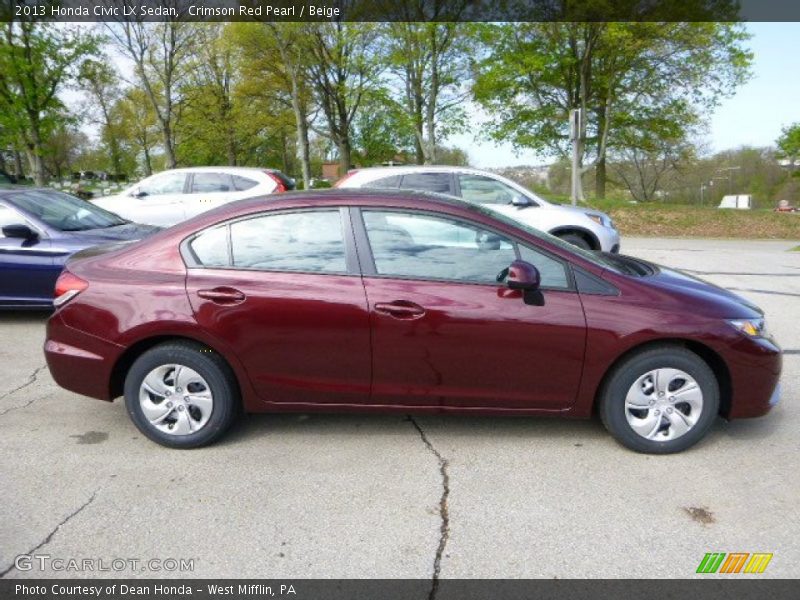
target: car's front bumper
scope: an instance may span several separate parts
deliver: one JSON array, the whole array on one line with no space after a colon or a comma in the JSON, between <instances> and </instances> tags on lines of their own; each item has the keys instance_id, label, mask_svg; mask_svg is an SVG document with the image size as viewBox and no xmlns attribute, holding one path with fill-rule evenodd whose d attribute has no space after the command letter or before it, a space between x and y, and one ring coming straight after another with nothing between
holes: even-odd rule
<instances>
[{"instance_id":1,"label":"car's front bumper","mask_svg":"<svg viewBox=\"0 0 800 600\"><path fill-rule=\"evenodd\" d=\"M621 245L620 233L617 230L610 227L598 226L593 231L599 242L601 252L619 253Z\"/></svg>"},{"instance_id":2,"label":"car's front bumper","mask_svg":"<svg viewBox=\"0 0 800 600\"><path fill-rule=\"evenodd\" d=\"M766 414L780 401L780 376L782 368L782 351L772 340L760 338L746 338L742 335L739 340L727 348L723 357L728 367L731 381L731 394L729 410L726 417L730 419L761 417Z\"/></svg>"}]
</instances>

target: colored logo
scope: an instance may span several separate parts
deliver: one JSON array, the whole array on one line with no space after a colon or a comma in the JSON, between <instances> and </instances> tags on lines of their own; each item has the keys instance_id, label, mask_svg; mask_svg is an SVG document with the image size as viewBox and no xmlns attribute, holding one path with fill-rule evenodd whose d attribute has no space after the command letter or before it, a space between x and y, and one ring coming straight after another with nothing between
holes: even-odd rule
<instances>
[{"instance_id":1,"label":"colored logo","mask_svg":"<svg viewBox=\"0 0 800 600\"><path fill-rule=\"evenodd\" d=\"M697 573L710 574L718 573L723 574L732 574L747 573L756 574L763 573L773 557L773 553L706 553L696 570Z\"/></svg>"}]
</instances>

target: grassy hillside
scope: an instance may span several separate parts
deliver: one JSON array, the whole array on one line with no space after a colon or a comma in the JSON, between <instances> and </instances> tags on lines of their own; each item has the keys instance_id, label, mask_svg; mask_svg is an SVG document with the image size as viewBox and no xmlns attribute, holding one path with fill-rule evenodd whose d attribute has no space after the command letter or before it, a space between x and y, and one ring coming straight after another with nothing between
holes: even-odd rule
<instances>
[{"instance_id":1,"label":"grassy hillside","mask_svg":"<svg viewBox=\"0 0 800 600\"><path fill-rule=\"evenodd\" d=\"M592 207L610 214L623 236L703 237L709 238L774 239L800 240L800 213L776 213L771 210L738 210L671 204L636 204L615 200L591 200L587 203ZM568 203L566 198L553 198L557 202Z\"/></svg>"}]
</instances>

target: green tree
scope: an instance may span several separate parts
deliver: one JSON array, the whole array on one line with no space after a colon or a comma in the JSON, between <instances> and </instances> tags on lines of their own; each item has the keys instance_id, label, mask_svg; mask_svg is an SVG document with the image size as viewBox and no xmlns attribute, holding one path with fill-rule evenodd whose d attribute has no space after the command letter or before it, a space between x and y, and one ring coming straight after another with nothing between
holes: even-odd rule
<instances>
[{"instance_id":1,"label":"green tree","mask_svg":"<svg viewBox=\"0 0 800 600\"><path fill-rule=\"evenodd\" d=\"M133 64L137 84L142 87L158 121L166 160L167 168L175 168L178 163L176 151L176 132L184 99L182 92L193 63L193 42L198 30L197 24L183 21L180 13L178 17L165 17L165 21L156 23L129 19L107 24L107 28L116 46ZM173 4L181 4L176 0L171 0Z\"/></svg>"},{"instance_id":2,"label":"green tree","mask_svg":"<svg viewBox=\"0 0 800 600\"><path fill-rule=\"evenodd\" d=\"M511 141L515 146L564 157L569 153L569 111L580 108L584 115L578 137L579 168L581 175L595 168L597 196L604 197L606 176L605 163L607 154L631 138L630 132L680 127L681 121L666 127L664 115L681 115L693 127L700 113L707 112L748 77L752 55L741 46L748 37L741 24L709 22L623 22L617 23L574 22L570 23L522 23L482 26L481 31L488 52L480 62L474 89L476 100L494 116L487 129L493 139ZM583 200L582 186L577 199Z\"/></svg>"},{"instance_id":3,"label":"green tree","mask_svg":"<svg viewBox=\"0 0 800 600\"><path fill-rule=\"evenodd\" d=\"M18 21L0 23L0 124L25 152L32 175L37 185L44 185L47 179L44 161L46 143L67 118L63 104L58 95L65 87L76 80L79 64L97 51L97 38L81 29L66 28L58 24Z\"/></svg>"},{"instance_id":4,"label":"green tree","mask_svg":"<svg viewBox=\"0 0 800 600\"><path fill-rule=\"evenodd\" d=\"M777 156L787 160L792 171L800 164L800 123L796 123L782 129L782 133L776 143L778 149Z\"/></svg>"},{"instance_id":5,"label":"green tree","mask_svg":"<svg viewBox=\"0 0 800 600\"><path fill-rule=\"evenodd\" d=\"M397 94L415 134L415 151L417 164L431 164L437 161L436 150L438 140L463 129L465 120L464 103L470 92L465 84L470 76L470 58L474 39L469 33L472 29L462 24L429 22L399 22L388 24L385 29L388 40L388 62L392 71L398 79Z\"/></svg>"},{"instance_id":6,"label":"green tree","mask_svg":"<svg viewBox=\"0 0 800 600\"><path fill-rule=\"evenodd\" d=\"M127 161L126 174L130 167L140 166L145 176L151 175L154 171L154 157L159 135L158 120L146 93L142 90L137 88L130 88L117 101L111 109L111 119L116 123L122 154L131 156L133 160Z\"/></svg>"},{"instance_id":7,"label":"green tree","mask_svg":"<svg viewBox=\"0 0 800 600\"><path fill-rule=\"evenodd\" d=\"M379 78L383 69L377 25L373 23L345 23L337 21L308 24L308 35L304 38L302 48L309 55L306 65L307 73L317 101L326 120L327 127L319 132L329 138L336 146L341 171L345 172L350 168L352 147L352 125L367 91L379 87Z\"/></svg>"},{"instance_id":8,"label":"green tree","mask_svg":"<svg viewBox=\"0 0 800 600\"><path fill-rule=\"evenodd\" d=\"M114 104L120 98L119 76L112 66L110 66L108 57L102 57L98 59L87 59L81 65L78 76L79 85L100 110L95 120L101 127L101 139L106 147L109 156L112 173L122 173L122 159L116 122L112 119L111 110Z\"/></svg>"},{"instance_id":9,"label":"green tree","mask_svg":"<svg viewBox=\"0 0 800 600\"><path fill-rule=\"evenodd\" d=\"M240 48L240 73L242 80L242 91L246 90L249 95L264 98L277 105L282 105L293 113L295 128L295 145L298 151L302 178L306 188L310 187L311 173L311 155L309 133L313 110L312 93L308 73L308 54L305 50L310 42L310 29L301 23L235 23L229 29L233 44Z\"/></svg>"},{"instance_id":10,"label":"green tree","mask_svg":"<svg viewBox=\"0 0 800 600\"><path fill-rule=\"evenodd\" d=\"M390 96L386 89L368 90L362 101L362 107L352 124L352 138L356 163L362 166L371 166L399 159L404 163L406 157L411 155L414 149L415 135L406 118L403 107Z\"/></svg>"},{"instance_id":11,"label":"green tree","mask_svg":"<svg viewBox=\"0 0 800 600\"><path fill-rule=\"evenodd\" d=\"M239 116L239 106L235 103L234 89L237 77L234 49L226 33L226 25L221 23L209 23L197 28L192 43L192 59L188 69L189 74L183 87L184 102L181 123L179 127L181 148L190 148L200 141L213 149L214 163L225 163L235 167L239 162L239 143L236 120Z\"/></svg>"}]
</instances>

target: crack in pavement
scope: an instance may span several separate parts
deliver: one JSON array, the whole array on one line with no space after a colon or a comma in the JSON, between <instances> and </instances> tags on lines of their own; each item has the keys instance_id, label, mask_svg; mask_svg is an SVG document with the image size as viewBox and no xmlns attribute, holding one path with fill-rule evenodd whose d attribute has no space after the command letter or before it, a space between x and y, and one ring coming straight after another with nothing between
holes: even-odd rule
<instances>
[{"instance_id":1,"label":"crack in pavement","mask_svg":"<svg viewBox=\"0 0 800 600\"><path fill-rule=\"evenodd\" d=\"M4 394L0 395L0 401L27 387L36 382L40 372L47 368L47 364L34 370L26 382ZM37 399L35 398L22 405L10 407L0 412L0 416L2 416L13 410L27 407Z\"/></svg>"},{"instance_id":2,"label":"crack in pavement","mask_svg":"<svg viewBox=\"0 0 800 600\"><path fill-rule=\"evenodd\" d=\"M59 523L56 526L44 539L35 546L26 552L25 555L31 555L38 550L49 543L60 529L60 528L85 509L94 501L99 490L99 488L92 493L89 499L74 511L68 515ZM0 573L0 578L4 577L11 571L16 569L16 562L11 562L13 563Z\"/></svg>"},{"instance_id":3,"label":"crack in pavement","mask_svg":"<svg viewBox=\"0 0 800 600\"><path fill-rule=\"evenodd\" d=\"M436 458L439 464L439 469L442 480L442 494L440 499L439 508L441 521L440 534L440 538L433 564L432 586L428 596L428 600L435 600L438 591L442 557L448 540L450 531L449 520L448 499L450 491L448 468L449 463L432 444L421 427L413 417L408 414L407 419L419 433L421 439L428 449Z\"/></svg>"}]
</instances>

